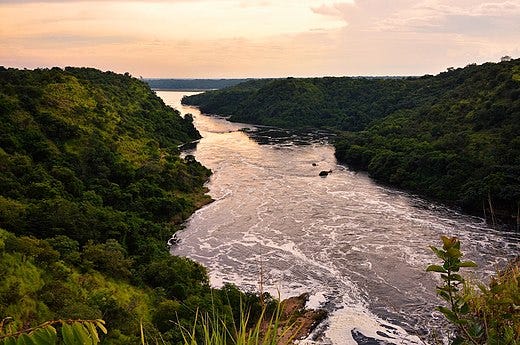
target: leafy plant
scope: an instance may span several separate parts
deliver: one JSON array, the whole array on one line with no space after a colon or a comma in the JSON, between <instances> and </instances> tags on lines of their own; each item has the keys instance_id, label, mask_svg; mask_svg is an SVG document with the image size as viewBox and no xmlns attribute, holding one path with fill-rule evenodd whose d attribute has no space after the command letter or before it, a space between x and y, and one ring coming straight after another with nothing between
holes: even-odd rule
<instances>
[{"instance_id":1,"label":"leafy plant","mask_svg":"<svg viewBox=\"0 0 520 345\"><path fill-rule=\"evenodd\" d=\"M8 324L11 318L4 318L0 324L0 345L51 345L55 344L74 345L82 344L83 345L95 345L99 343L100 339L98 333L98 329L106 334L107 331L104 325L104 321L100 319L92 320L55 320L46 322L36 327L12 332ZM7 328L8 332L4 334L4 328Z\"/></svg>"},{"instance_id":2,"label":"leafy plant","mask_svg":"<svg viewBox=\"0 0 520 345\"><path fill-rule=\"evenodd\" d=\"M460 249L460 242L457 238L442 236L443 245L442 249L431 246L432 251L443 261L441 265L428 265L427 271L440 273L443 284L437 287L437 294L447 302L448 306L440 306L436 308L456 327L457 331L451 345L478 345L482 344L491 345L520 345L520 279L519 260L510 263L509 267L492 279L489 287L479 284L475 285L468 282L458 273L461 268L478 266L472 261L462 261L463 254Z\"/></svg>"},{"instance_id":3,"label":"leafy plant","mask_svg":"<svg viewBox=\"0 0 520 345\"><path fill-rule=\"evenodd\" d=\"M470 310L468 302L463 293L464 278L458 273L461 267L476 267L477 265L471 261L461 261L460 259L463 255L460 249L460 242L457 238L442 236L441 239L443 243L442 249L431 246L432 251L443 261L443 265L428 265L427 271L440 273L444 285L437 287L437 294L448 303L449 307L439 306L437 309L451 322L456 325L463 337L458 336L453 342L453 344L464 344L464 338L468 339L471 343L478 344L480 343L476 340L483 336L483 329L481 325L468 316Z\"/></svg>"},{"instance_id":4,"label":"leafy plant","mask_svg":"<svg viewBox=\"0 0 520 345\"><path fill-rule=\"evenodd\" d=\"M475 317L479 319L484 326L485 336L485 343L489 345L516 345L520 344L520 259L517 258L490 280L489 287L482 284L466 284L464 294L468 297L470 309Z\"/></svg>"}]
</instances>

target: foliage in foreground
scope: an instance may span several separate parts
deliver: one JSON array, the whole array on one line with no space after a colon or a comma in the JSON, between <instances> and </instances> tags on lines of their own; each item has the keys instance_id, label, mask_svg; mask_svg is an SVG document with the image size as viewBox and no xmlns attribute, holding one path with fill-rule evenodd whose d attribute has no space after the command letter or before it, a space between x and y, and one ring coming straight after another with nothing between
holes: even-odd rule
<instances>
[{"instance_id":1,"label":"foliage in foreground","mask_svg":"<svg viewBox=\"0 0 520 345\"><path fill-rule=\"evenodd\" d=\"M452 340L451 345L520 345L520 263L518 259L510 263L508 267L493 277L489 286L467 282L459 273L460 268L467 267L477 267L473 261L461 261L462 253L460 249L460 241L456 238L450 238L442 236L443 248L430 247L433 251L442 261L442 265L429 265L427 271L440 273L443 284L437 288L437 294L447 303L447 307L439 305L438 309L456 328L456 333Z\"/></svg>"},{"instance_id":2,"label":"foliage in foreground","mask_svg":"<svg viewBox=\"0 0 520 345\"><path fill-rule=\"evenodd\" d=\"M107 332L103 320L62 320L48 321L36 327L17 332L13 332L7 324L10 319L3 319L0 324L0 345L53 345L57 344L70 345L96 345L101 341L98 332L99 328L105 335Z\"/></svg>"},{"instance_id":3,"label":"foliage in foreground","mask_svg":"<svg viewBox=\"0 0 520 345\"><path fill-rule=\"evenodd\" d=\"M214 313L198 312L193 325L189 328L179 327L178 331L181 336L180 344L189 345L279 345L290 344L294 338L295 324L282 319L283 311L279 302L273 311L273 304L263 306L260 316L256 316L253 323L250 313L241 310L238 320L230 325L222 319L222 315ZM100 343L100 337L98 333L98 329L105 334L107 333L103 320L62 320L48 321L38 326L28 329L17 331L8 325L10 319L4 319L0 324L0 345L53 345L57 344L70 345L96 345ZM164 339L152 341L145 335L142 322L140 325L142 345L153 344L165 344Z\"/></svg>"},{"instance_id":4,"label":"foliage in foreground","mask_svg":"<svg viewBox=\"0 0 520 345\"><path fill-rule=\"evenodd\" d=\"M242 310L239 317L238 323L234 323L233 328L229 328L217 315L212 315L206 314L197 319L195 327L191 329L182 329L181 332L183 336L184 345L284 345L291 344L294 339L296 326L295 323L287 323L287 320L283 320L283 306L278 302L274 311L270 308L264 307L260 315L256 317L252 324L250 314Z\"/></svg>"}]
</instances>

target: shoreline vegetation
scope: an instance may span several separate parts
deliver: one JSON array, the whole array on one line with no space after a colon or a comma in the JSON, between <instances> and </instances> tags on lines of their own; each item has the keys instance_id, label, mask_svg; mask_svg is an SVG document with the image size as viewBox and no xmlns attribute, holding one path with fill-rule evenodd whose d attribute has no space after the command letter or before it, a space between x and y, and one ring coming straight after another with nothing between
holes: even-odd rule
<instances>
[{"instance_id":1,"label":"shoreline vegetation","mask_svg":"<svg viewBox=\"0 0 520 345\"><path fill-rule=\"evenodd\" d=\"M211 201L204 186L211 173L191 156L180 158L178 146L201 139L190 115L184 116L165 104L144 82L130 76L84 68L22 70L0 67L0 247L0 307L1 335L10 334L55 320L105 320L108 333L102 337L102 344L140 344L142 336L152 343L178 343L183 341L180 330L203 326L196 323L197 315L217 315L228 330L239 326L241 312L247 311L251 325L265 312L273 313L276 303L273 297L241 292L235 285L228 284L218 289L210 287L206 269L192 260L170 255L166 242L196 209ZM81 330L83 325L73 326Z\"/></svg>"},{"instance_id":2,"label":"shoreline vegetation","mask_svg":"<svg viewBox=\"0 0 520 345\"><path fill-rule=\"evenodd\" d=\"M380 182L409 191L483 218L494 228L520 230L520 93L520 59L498 63L472 64L462 68L452 68L435 76L392 78L331 77L252 80L230 87L183 98L183 104L198 106L203 113L228 116L231 121L287 128L318 128L332 130L339 135L334 142L336 158L351 168L367 171L371 177Z\"/></svg>"},{"instance_id":3,"label":"shoreline vegetation","mask_svg":"<svg viewBox=\"0 0 520 345\"><path fill-rule=\"evenodd\" d=\"M154 79L140 79L149 85L151 89L159 91L203 91L219 89L236 85L246 81L249 79L164 79L160 78Z\"/></svg>"}]
</instances>

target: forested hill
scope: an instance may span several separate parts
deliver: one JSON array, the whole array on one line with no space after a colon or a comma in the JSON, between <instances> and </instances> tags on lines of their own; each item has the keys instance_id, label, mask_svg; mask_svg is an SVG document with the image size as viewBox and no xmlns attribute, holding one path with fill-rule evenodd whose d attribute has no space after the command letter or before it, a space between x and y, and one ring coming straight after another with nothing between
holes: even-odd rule
<instances>
[{"instance_id":1,"label":"forested hill","mask_svg":"<svg viewBox=\"0 0 520 345\"><path fill-rule=\"evenodd\" d=\"M344 78L327 77L306 79L293 78L249 81L233 87L208 92L184 98L182 103L199 106L203 112L214 114L230 115L232 121L292 128L297 127L326 127L344 130L360 130L377 118L386 116L396 109L411 107L416 102L422 102L431 97L431 92L417 92L417 86L406 79ZM414 91L415 99L411 100L407 97Z\"/></svg>"},{"instance_id":2,"label":"forested hill","mask_svg":"<svg viewBox=\"0 0 520 345\"><path fill-rule=\"evenodd\" d=\"M145 83L129 76L83 68L20 70L0 68L0 319L12 317L9 329L27 328L48 320L67 319L106 319L109 332L103 344L140 344L140 328L142 323L148 339L163 343L178 343L183 339L177 325L191 329L198 311L210 310L223 314L223 320L233 320L231 314L240 311L240 299L247 305L258 305L257 296L245 296L232 286L219 290L211 290L205 268L187 259L171 256L166 245L167 240L196 208L209 201L203 185L211 173L190 156L179 158L178 145L200 138L190 116L183 118L153 93Z\"/></svg>"},{"instance_id":3,"label":"forested hill","mask_svg":"<svg viewBox=\"0 0 520 345\"><path fill-rule=\"evenodd\" d=\"M247 81L247 79L143 79L151 88L159 90L204 90L221 89L227 87L233 86L243 82Z\"/></svg>"},{"instance_id":4,"label":"forested hill","mask_svg":"<svg viewBox=\"0 0 520 345\"><path fill-rule=\"evenodd\" d=\"M184 103L200 106L203 112L232 116L230 120L285 127L325 127L343 132L335 144L338 159L358 168L367 170L376 179L452 204L459 205L473 213L486 216L491 223L498 219L517 227L520 203L520 59L505 62L473 65L444 72L438 75L415 78L391 79L337 78L289 79L244 83L231 88L200 94L183 99Z\"/></svg>"}]
</instances>

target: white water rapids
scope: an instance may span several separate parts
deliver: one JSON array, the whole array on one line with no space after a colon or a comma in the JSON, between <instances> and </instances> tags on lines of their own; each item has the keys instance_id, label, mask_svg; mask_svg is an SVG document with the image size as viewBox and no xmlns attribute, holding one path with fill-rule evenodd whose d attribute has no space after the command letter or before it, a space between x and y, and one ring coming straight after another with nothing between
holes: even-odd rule
<instances>
[{"instance_id":1,"label":"white water rapids","mask_svg":"<svg viewBox=\"0 0 520 345\"><path fill-rule=\"evenodd\" d=\"M252 126L228 122L224 119L202 115L197 109L180 106L180 98L187 92L156 92L166 103L185 113L192 113L203 138L189 153L214 172L207 186L214 202L197 211L178 235L180 243L172 248L172 254L190 257L208 267L213 286L219 286L230 281L247 290L258 290L261 270L264 289L283 298L307 292L311 294L309 307L323 307L331 312L331 317L303 344L423 344L418 336L433 332L440 316L432 310L440 303L435 294L436 281L433 274L424 272L426 266L437 261L428 246L439 245L441 234L460 237L466 257L479 263L474 275L484 279L506 263L507 259L520 254L520 238L519 234L501 233L488 228L481 219L466 216L403 192L376 184L364 174L354 172L336 162L333 147L324 141L303 138L290 135L284 140L243 132L242 128ZM325 179L317 176L321 170L333 170ZM298 145L307 140L309 145Z\"/></svg>"}]
</instances>

